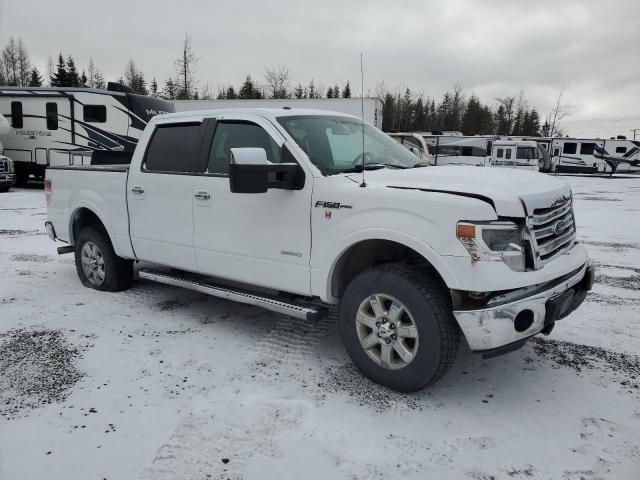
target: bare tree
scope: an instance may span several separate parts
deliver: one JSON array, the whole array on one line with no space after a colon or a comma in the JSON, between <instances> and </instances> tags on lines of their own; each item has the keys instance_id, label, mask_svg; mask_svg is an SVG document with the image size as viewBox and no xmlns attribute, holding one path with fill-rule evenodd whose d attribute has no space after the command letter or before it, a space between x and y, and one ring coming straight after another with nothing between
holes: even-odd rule
<instances>
[{"instance_id":1,"label":"bare tree","mask_svg":"<svg viewBox=\"0 0 640 480\"><path fill-rule=\"evenodd\" d=\"M290 77L288 68L284 65L275 65L270 67L265 67L265 72L264 76L270 90L270 94L271 98L280 99L288 98L289 80Z\"/></svg>"},{"instance_id":2,"label":"bare tree","mask_svg":"<svg viewBox=\"0 0 640 480\"><path fill-rule=\"evenodd\" d=\"M9 41L2 51L2 57L5 73L5 80L8 85L17 86L18 84L18 47L13 37L10 37Z\"/></svg>"},{"instance_id":3,"label":"bare tree","mask_svg":"<svg viewBox=\"0 0 640 480\"><path fill-rule=\"evenodd\" d=\"M547 117L547 122L550 126L549 131L549 136L553 137L556 136L561 136L563 133L561 126L562 121L572 114L572 106L564 102L564 96L565 90L563 85L556 99L554 108L551 113Z\"/></svg>"},{"instance_id":4,"label":"bare tree","mask_svg":"<svg viewBox=\"0 0 640 480\"><path fill-rule=\"evenodd\" d=\"M88 87L91 88L95 88L95 78L96 70L94 62L92 58L93 57L90 57L89 64L87 71L88 75Z\"/></svg>"},{"instance_id":5,"label":"bare tree","mask_svg":"<svg viewBox=\"0 0 640 480\"><path fill-rule=\"evenodd\" d=\"M175 85L177 88L177 99L189 99L193 97L193 93L196 87L196 83L194 77L196 70L196 65L199 57L193 52L189 35L186 35L180 57L175 61L176 73L176 78Z\"/></svg>"},{"instance_id":6,"label":"bare tree","mask_svg":"<svg viewBox=\"0 0 640 480\"><path fill-rule=\"evenodd\" d=\"M17 44L17 82L19 86L28 86L30 80L31 72L31 63L29 54L24 44L19 37Z\"/></svg>"},{"instance_id":7,"label":"bare tree","mask_svg":"<svg viewBox=\"0 0 640 480\"><path fill-rule=\"evenodd\" d=\"M49 84L49 86L53 86L51 84L51 80L56 72L52 56L50 55L48 56L47 67L47 77Z\"/></svg>"}]
</instances>

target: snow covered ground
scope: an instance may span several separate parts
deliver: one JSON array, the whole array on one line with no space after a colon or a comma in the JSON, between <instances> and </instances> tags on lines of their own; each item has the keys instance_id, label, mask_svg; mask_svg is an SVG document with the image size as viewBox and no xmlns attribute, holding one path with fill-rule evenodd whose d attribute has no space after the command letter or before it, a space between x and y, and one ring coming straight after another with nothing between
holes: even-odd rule
<instances>
[{"instance_id":1,"label":"snow covered ground","mask_svg":"<svg viewBox=\"0 0 640 480\"><path fill-rule=\"evenodd\" d=\"M550 479L639 479L640 470L640 178L601 178L565 177L574 187L579 235L600 267L596 287L580 310L560 322L550 337L537 338L519 351L486 361L463 348L453 370L435 386L413 395L396 394L366 380L352 367L331 321L313 324L190 292L139 280L127 293L103 293L84 288L77 279L72 255L58 256L42 229L45 216L43 191L18 189L0 195L0 480L44 478L51 479L324 479L466 478L478 480L531 478Z\"/></svg>"}]
</instances>

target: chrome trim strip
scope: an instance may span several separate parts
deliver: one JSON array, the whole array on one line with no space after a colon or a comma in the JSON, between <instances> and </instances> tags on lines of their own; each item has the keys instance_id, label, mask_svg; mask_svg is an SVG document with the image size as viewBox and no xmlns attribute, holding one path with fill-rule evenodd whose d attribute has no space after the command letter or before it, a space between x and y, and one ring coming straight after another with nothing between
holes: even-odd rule
<instances>
[{"instance_id":1,"label":"chrome trim strip","mask_svg":"<svg viewBox=\"0 0 640 480\"><path fill-rule=\"evenodd\" d=\"M561 246L570 241L573 237L575 233L573 228L566 233L547 243L542 245L538 245L538 251L541 256L551 254Z\"/></svg>"},{"instance_id":2,"label":"chrome trim strip","mask_svg":"<svg viewBox=\"0 0 640 480\"><path fill-rule=\"evenodd\" d=\"M551 212L544 214L540 214L536 215L535 212L532 216L532 223L535 227L543 224L548 223L560 217L565 215L571 211L572 205L570 201L557 209Z\"/></svg>"},{"instance_id":3,"label":"chrome trim strip","mask_svg":"<svg viewBox=\"0 0 640 480\"><path fill-rule=\"evenodd\" d=\"M163 272L145 268L138 271L140 278L146 279L169 285L185 288L207 294L212 296L229 300L261 307L279 313L302 319L307 319L319 313L316 309L301 306L284 302L270 298L242 292L181 278L167 274Z\"/></svg>"}]
</instances>

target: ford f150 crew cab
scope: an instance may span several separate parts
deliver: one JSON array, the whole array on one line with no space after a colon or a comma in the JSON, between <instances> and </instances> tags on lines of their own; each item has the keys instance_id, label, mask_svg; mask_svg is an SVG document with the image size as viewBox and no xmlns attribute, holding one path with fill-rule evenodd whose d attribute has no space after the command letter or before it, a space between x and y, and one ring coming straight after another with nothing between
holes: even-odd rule
<instances>
[{"instance_id":1,"label":"ford f150 crew cab","mask_svg":"<svg viewBox=\"0 0 640 480\"><path fill-rule=\"evenodd\" d=\"M48 167L45 186L48 209L47 232L52 239L68 243L58 253L74 252L77 272L85 287L115 292L131 286L134 262L139 262L138 277L260 306L285 314L312 320L339 309L339 327L346 350L362 372L375 381L401 391L415 391L440 378L452 366L463 336L471 350L492 356L518 348L532 335L550 333L555 323L578 307L594 281L585 246L576 240L571 187L556 178L533 172L465 167L430 167L387 135L355 117L329 112L286 109L244 109L178 113L154 117L145 129L129 165Z\"/></svg>"}]
</instances>

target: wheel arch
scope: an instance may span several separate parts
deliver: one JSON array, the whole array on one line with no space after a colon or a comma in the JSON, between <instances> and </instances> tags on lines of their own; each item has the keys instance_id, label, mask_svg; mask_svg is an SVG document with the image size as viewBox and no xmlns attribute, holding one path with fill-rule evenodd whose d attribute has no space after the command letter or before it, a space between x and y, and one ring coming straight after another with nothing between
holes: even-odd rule
<instances>
[{"instance_id":1,"label":"wheel arch","mask_svg":"<svg viewBox=\"0 0 640 480\"><path fill-rule=\"evenodd\" d=\"M113 236L109 232L107 225L102 216L96 212L96 209L83 205L76 208L70 216L69 225L69 242L71 245L75 245L76 238L82 229L91 226L96 226L104 231L109 237L109 239L116 250L117 251Z\"/></svg>"},{"instance_id":2,"label":"wheel arch","mask_svg":"<svg viewBox=\"0 0 640 480\"><path fill-rule=\"evenodd\" d=\"M457 288L458 282L456 277L438 254L429 247L420 242L413 240L409 237L402 239L392 239L382 236L375 238L361 239L353 242L343 248L339 253L329 272L327 280L327 297L334 299L340 298L349 282L360 272L378 264L402 261L412 264L423 264L426 270L433 275L445 289Z\"/></svg>"}]
</instances>

